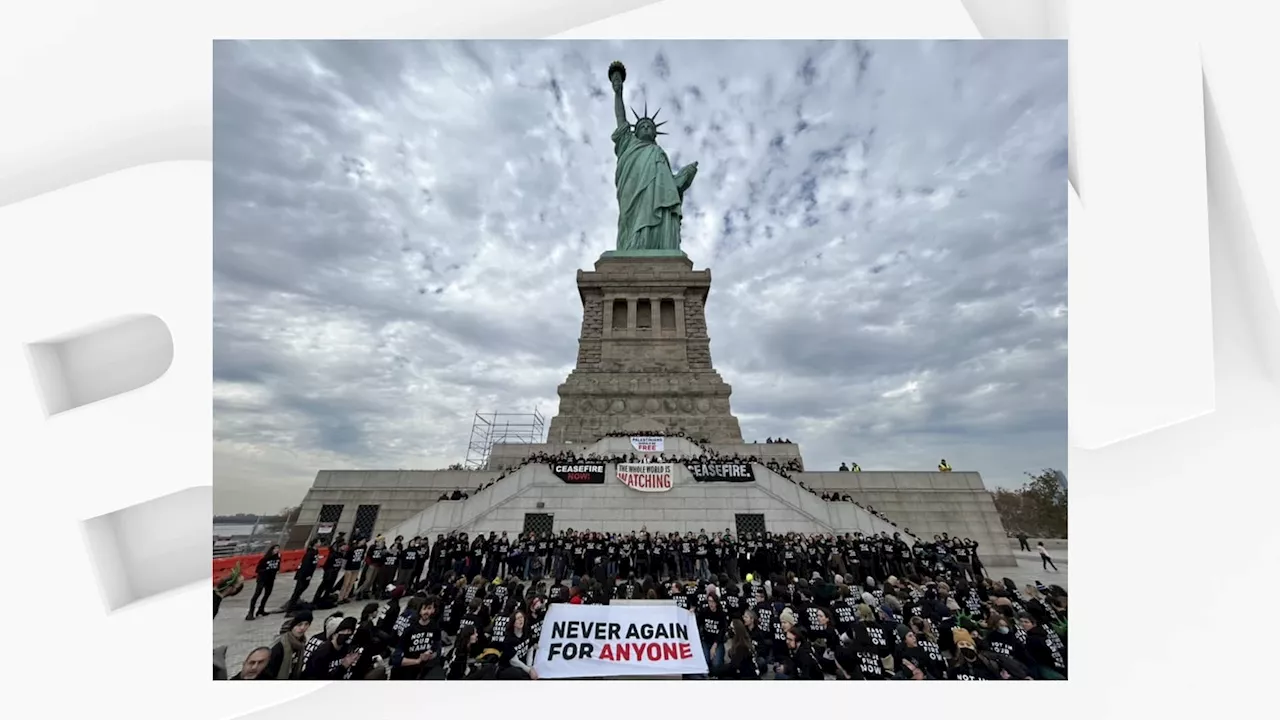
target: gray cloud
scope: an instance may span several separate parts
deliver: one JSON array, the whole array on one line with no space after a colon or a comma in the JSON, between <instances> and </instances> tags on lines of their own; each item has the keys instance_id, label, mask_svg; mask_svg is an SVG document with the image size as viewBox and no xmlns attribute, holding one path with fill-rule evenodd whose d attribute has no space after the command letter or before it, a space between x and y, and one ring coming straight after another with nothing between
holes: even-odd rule
<instances>
[{"instance_id":1,"label":"gray cloud","mask_svg":"<svg viewBox=\"0 0 1280 720\"><path fill-rule=\"evenodd\" d=\"M474 411L556 411L555 387L573 366L580 314L573 276L613 244L616 219L609 137L613 123L605 69L614 58L628 63L628 104L662 109L666 147L676 167L698 160L702 172L686 200L685 250L716 277L708 307L714 359L734 390L734 407L749 438L784 435L801 442L811 467L832 467L849 458L871 468L929 468L944 456L958 469L980 469L990 486L1018 483L1022 472L1066 462L1066 46L1049 42L339 42L217 42L214 55L214 314L215 500L220 511L267 510L298 501L319 468L441 467L464 458Z\"/></svg>"}]
</instances>

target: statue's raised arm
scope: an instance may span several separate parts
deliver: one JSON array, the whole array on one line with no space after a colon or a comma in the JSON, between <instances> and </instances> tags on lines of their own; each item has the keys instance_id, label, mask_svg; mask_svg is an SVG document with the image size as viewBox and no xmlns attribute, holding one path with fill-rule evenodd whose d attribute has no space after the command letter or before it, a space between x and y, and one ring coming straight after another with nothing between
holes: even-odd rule
<instances>
[{"instance_id":1,"label":"statue's raised arm","mask_svg":"<svg viewBox=\"0 0 1280 720\"><path fill-rule=\"evenodd\" d=\"M626 75L625 67L619 62L615 61L610 65L608 75L614 91L614 105L615 115L618 127L629 127L622 93Z\"/></svg>"},{"instance_id":2,"label":"statue's raised arm","mask_svg":"<svg viewBox=\"0 0 1280 720\"><path fill-rule=\"evenodd\" d=\"M657 141L662 123L655 121L660 110L649 116L646 102L643 115L632 110L636 117L634 125L628 122L623 94L626 71L621 62L614 62L609 66L608 76L614 91L614 108L617 125L612 135L617 162L615 180L619 210L617 252L649 251L680 251L680 232L683 196L692 183L697 171L697 163L692 163L674 175L668 157Z\"/></svg>"}]
</instances>

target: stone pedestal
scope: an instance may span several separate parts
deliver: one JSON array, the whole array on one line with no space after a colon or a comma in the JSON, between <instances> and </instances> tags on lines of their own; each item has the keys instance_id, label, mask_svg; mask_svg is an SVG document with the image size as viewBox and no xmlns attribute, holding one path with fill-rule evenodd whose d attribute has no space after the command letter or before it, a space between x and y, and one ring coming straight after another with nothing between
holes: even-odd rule
<instances>
[{"instance_id":1,"label":"stone pedestal","mask_svg":"<svg viewBox=\"0 0 1280 720\"><path fill-rule=\"evenodd\" d=\"M559 413L550 421L548 444L593 442L609 432L683 431L715 443L741 443L740 423L730 412L730 387L712 367L704 308L712 279L709 270L694 271L691 261L683 253L643 256L608 253L597 260L594 271L578 271L577 282L584 312L577 365L557 391L560 398Z\"/></svg>"}]
</instances>

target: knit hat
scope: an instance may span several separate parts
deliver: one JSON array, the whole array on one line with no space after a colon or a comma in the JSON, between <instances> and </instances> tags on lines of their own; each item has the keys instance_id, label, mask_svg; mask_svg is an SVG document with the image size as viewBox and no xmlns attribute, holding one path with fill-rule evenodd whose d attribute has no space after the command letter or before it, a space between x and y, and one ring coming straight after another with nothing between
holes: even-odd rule
<instances>
[{"instance_id":1,"label":"knit hat","mask_svg":"<svg viewBox=\"0 0 1280 720\"><path fill-rule=\"evenodd\" d=\"M834 577L834 582L836 585L840 585L844 584L844 579L843 575L837 574Z\"/></svg>"},{"instance_id":2,"label":"knit hat","mask_svg":"<svg viewBox=\"0 0 1280 720\"><path fill-rule=\"evenodd\" d=\"M337 627L336 632L341 632L349 630L353 631L357 629L358 624L356 618L352 616L348 616L341 619L341 620Z\"/></svg>"},{"instance_id":3,"label":"knit hat","mask_svg":"<svg viewBox=\"0 0 1280 720\"><path fill-rule=\"evenodd\" d=\"M863 592L861 596L862 602L868 606L872 606L876 605L876 601L874 596L869 592Z\"/></svg>"},{"instance_id":4,"label":"knit hat","mask_svg":"<svg viewBox=\"0 0 1280 720\"><path fill-rule=\"evenodd\" d=\"M785 608L779 616L780 622L786 622L794 625L798 621L794 613L790 608Z\"/></svg>"},{"instance_id":5,"label":"knit hat","mask_svg":"<svg viewBox=\"0 0 1280 720\"><path fill-rule=\"evenodd\" d=\"M345 618L337 616L331 616L325 620L325 637L332 637L337 631L339 627Z\"/></svg>"},{"instance_id":6,"label":"knit hat","mask_svg":"<svg viewBox=\"0 0 1280 720\"><path fill-rule=\"evenodd\" d=\"M314 619L313 615L310 611L304 610L297 613L287 620L286 621L284 630L287 631L298 625L306 623L311 623Z\"/></svg>"},{"instance_id":7,"label":"knit hat","mask_svg":"<svg viewBox=\"0 0 1280 720\"><path fill-rule=\"evenodd\" d=\"M963 648L967 646L972 649L976 649L976 645L972 636L969 631L958 627L952 629L953 639L957 648Z\"/></svg>"}]
</instances>

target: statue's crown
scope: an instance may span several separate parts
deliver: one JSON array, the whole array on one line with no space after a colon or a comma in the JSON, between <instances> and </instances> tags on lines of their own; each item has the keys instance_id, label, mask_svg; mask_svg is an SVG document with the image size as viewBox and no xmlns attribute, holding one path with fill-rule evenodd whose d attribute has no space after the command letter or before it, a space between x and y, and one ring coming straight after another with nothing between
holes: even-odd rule
<instances>
[{"instance_id":1,"label":"statue's crown","mask_svg":"<svg viewBox=\"0 0 1280 720\"><path fill-rule=\"evenodd\" d=\"M667 123L667 120L660 123L656 122L656 118L660 112L660 108L650 117L647 112L647 102L646 100L644 114L636 113L635 108L631 108L632 113L636 118L635 123L631 124L632 129L636 128L640 122L647 120L654 125L656 134L661 135L668 134L656 129Z\"/></svg>"}]
</instances>

